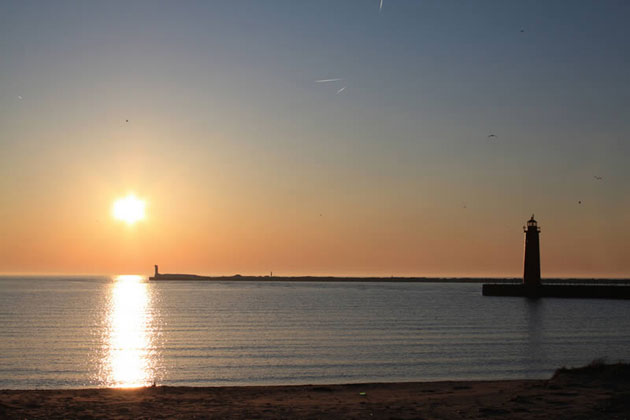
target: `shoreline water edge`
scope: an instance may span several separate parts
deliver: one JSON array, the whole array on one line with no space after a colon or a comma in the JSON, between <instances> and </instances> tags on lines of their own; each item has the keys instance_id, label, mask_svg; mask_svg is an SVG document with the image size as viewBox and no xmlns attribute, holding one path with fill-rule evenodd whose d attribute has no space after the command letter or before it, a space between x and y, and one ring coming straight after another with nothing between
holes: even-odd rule
<instances>
[{"instance_id":1,"label":"shoreline water edge","mask_svg":"<svg viewBox=\"0 0 630 420\"><path fill-rule=\"evenodd\" d=\"M492 417L516 419L559 418L627 418L630 414L630 400L627 389L630 384L630 365L620 363L609 365L597 362L585 367L574 369L560 369L548 380L532 380L456 381L327 385L216 387L181 387L159 386L123 389L33 390L0 390L0 416L7 419L116 418L225 418L240 419L253 418L266 419L289 418L315 419L326 418L479 419Z\"/></svg>"}]
</instances>

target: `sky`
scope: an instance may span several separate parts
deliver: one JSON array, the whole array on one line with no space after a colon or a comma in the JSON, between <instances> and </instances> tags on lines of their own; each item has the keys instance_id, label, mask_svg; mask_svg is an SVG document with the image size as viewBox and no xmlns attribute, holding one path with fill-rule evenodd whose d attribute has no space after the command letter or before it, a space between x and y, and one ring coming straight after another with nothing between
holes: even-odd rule
<instances>
[{"instance_id":1,"label":"sky","mask_svg":"<svg viewBox=\"0 0 630 420\"><path fill-rule=\"evenodd\" d=\"M630 164L630 4L626 1L516 1L384 0L380 10L380 0L260 1L4 1L0 2L0 273L150 274L157 263L162 272L190 272L199 274L436 276L519 277L523 268L523 224L534 214L541 227L542 277L630 277ZM113 202L130 193L146 201L146 218L130 226L112 217Z\"/></svg>"}]
</instances>

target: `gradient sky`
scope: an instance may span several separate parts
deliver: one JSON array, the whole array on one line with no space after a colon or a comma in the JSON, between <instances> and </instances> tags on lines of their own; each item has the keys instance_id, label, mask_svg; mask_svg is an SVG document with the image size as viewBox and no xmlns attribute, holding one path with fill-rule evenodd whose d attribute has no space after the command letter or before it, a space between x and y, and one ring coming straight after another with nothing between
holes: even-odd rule
<instances>
[{"instance_id":1,"label":"gradient sky","mask_svg":"<svg viewBox=\"0 0 630 420\"><path fill-rule=\"evenodd\" d=\"M522 276L523 224L534 212L541 227L542 276L630 277L630 3L626 1L511 1L385 0L381 12L378 1L112 1L1 1L0 5L0 273L150 273L157 262L163 272L196 272L202 274L303 274L445 276ZM147 219L130 227L110 217L112 202L130 191L147 201ZM330 78L343 78L339 82L315 83Z\"/></svg>"}]
</instances>

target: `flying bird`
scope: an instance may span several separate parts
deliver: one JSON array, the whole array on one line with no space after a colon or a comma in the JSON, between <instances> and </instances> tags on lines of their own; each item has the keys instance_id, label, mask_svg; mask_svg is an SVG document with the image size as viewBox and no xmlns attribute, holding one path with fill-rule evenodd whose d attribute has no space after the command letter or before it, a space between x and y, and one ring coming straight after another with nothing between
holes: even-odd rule
<instances>
[{"instance_id":1,"label":"flying bird","mask_svg":"<svg viewBox=\"0 0 630 420\"><path fill-rule=\"evenodd\" d=\"M24 98L20 95L18 95L18 99L21 100Z\"/></svg>"},{"instance_id":2,"label":"flying bird","mask_svg":"<svg viewBox=\"0 0 630 420\"><path fill-rule=\"evenodd\" d=\"M498 137L494 134L490 134L486 137L491 138L495 138Z\"/></svg>"},{"instance_id":3,"label":"flying bird","mask_svg":"<svg viewBox=\"0 0 630 420\"><path fill-rule=\"evenodd\" d=\"M315 83L323 83L334 82L341 81L344 79L338 78L334 78L332 79L327 79L315 80Z\"/></svg>"},{"instance_id":4,"label":"flying bird","mask_svg":"<svg viewBox=\"0 0 630 420\"><path fill-rule=\"evenodd\" d=\"M337 90L336 94L338 94L345 90L346 88L346 86L343 87Z\"/></svg>"},{"instance_id":5,"label":"flying bird","mask_svg":"<svg viewBox=\"0 0 630 420\"><path fill-rule=\"evenodd\" d=\"M595 176L593 177L597 180L601 180L604 178L600 176Z\"/></svg>"}]
</instances>

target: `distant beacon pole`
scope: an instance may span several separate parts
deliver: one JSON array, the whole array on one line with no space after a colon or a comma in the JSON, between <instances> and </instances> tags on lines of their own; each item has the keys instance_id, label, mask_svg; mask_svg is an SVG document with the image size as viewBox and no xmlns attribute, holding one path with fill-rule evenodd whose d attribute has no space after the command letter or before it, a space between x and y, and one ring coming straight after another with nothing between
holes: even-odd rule
<instances>
[{"instance_id":1,"label":"distant beacon pole","mask_svg":"<svg viewBox=\"0 0 630 420\"><path fill-rule=\"evenodd\" d=\"M541 282L540 267L540 260L539 237L540 228L538 226L533 214L531 218L527 223L527 228L524 227L525 237L524 275L523 280L524 285L533 287L540 286Z\"/></svg>"}]
</instances>

